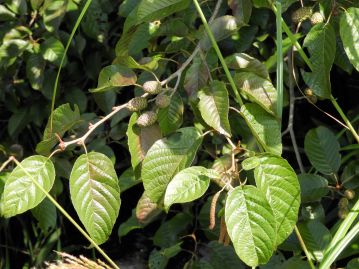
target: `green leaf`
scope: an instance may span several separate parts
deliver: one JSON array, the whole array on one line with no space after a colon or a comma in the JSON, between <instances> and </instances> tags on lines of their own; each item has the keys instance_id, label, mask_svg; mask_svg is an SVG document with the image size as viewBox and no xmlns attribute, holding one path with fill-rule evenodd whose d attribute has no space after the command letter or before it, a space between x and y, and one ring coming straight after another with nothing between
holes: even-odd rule
<instances>
[{"instance_id":1,"label":"green leaf","mask_svg":"<svg viewBox=\"0 0 359 269\"><path fill-rule=\"evenodd\" d=\"M45 198L40 204L31 210L32 213L38 222L39 227L42 229L45 234L51 229L55 228L56 227L57 215L56 208L54 204L47 198Z\"/></svg>"},{"instance_id":2,"label":"green leaf","mask_svg":"<svg viewBox=\"0 0 359 269\"><path fill-rule=\"evenodd\" d=\"M16 15L8 9L3 5L0 5L0 21L9 21L14 20L16 19Z\"/></svg>"},{"instance_id":3,"label":"green leaf","mask_svg":"<svg viewBox=\"0 0 359 269\"><path fill-rule=\"evenodd\" d=\"M225 58L225 61L228 67L228 68L247 72L252 73L264 79L270 80L269 74L265 65L257 59L247 54L243 53L235 53Z\"/></svg>"},{"instance_id":4,"label":"green leaf","mask_svg":"<svg viewBox=\"0 0 359 269\"><path fill-rule=\"evenodd\" d=\"M272 209L264 194L254 186L244 186L242 187L237 187L228 194L225 210L225 218L227 229L235 250L240 259L249 266L254 267L268 262L274 250L276 234L276 224Z\"/></svg>"},{"instance_id":5,"label":"green leaf","mask_svg":"<svg viewBox=\"0 0 359 269\"><path fill-rule=\"evenodd\" d=\"M220 178L220 176L215 170L211 170L201 166L195 166L184 169L176 174L172 181L168 185L165 193L164 202L166 212L172 204L177 203L183 203L190 202L199 198L205 193L209 186L210 182L210 178Z\"/></svg>"},{"instance_id":6,"label":"green leaf","mask_svg":"<svg viewBox=\"0 0 359 269\"><path fill-rule=\"evenodd\" d=\"M231 168L232 164L232 160L231 155L227 154L218 158L213 162L212 169L216 171L218 173L222 175L220 178L216 179L211 179L222 188L223 187L229 182L232 180L231 176L227 173L230 168Z\"/></svg>"},{"instance_id":7,"label":"green leaf","mask_svg":"<svg viewBox=\"0 0 359 269\"><path fill-rule=\"evenodd\" d=\"M130 28L144 22L149 22L159 20L172 14L188 7L190 0L142 0L137 7L133 9L126 19L124 27L124 32L128 32Z\"/></svg>"},{"instance_id":8,"label":"green leaf","mask_svg":"<svg viewBox=\"0 0 359 269\"><path fill-rule=\"evenodd\" d=\"M100 153L94 152L81 155L76 161L71 172L70 179L70 188L71 200L80 219L93 240L98 244L104 243L110 235L114 224L117 218L121 204L120 193L117 176L112 163L108 157Z\"/></svg>"},{"instance_id":9,"label":"green leaf","mask_svg":"<svg viewBox=\"0 0 359 269\"><path fill-rule=\"evenodd\" d=\"M229 137L231 136L231 129L229 123L228 117L229 109L229 100L228 93L224 82L213 80L209 86L201 89L198 93L199 100L198 107L201 113L202 117L207 124L212 127L217 131L222 134Z\"/></svg>"},{"instance_id":10,"label":"green leaf","mask_svg":"<svg viewBox=\"0 0 359 269\"><path fill-rule=\"evenodd\" d=\"M359 45L358 41L359 35L359 8L352 7L344 11L340 19L340 36L343 42L344 49L350 61L358 72L359 70Z\"/></svg>"},{"instance_id":11,"label":"green leaf","mask_svg":"<svg viewBox=\"0 0 359 269\"><path fill-rule=\"evenodd\" d=\"M121 224L118 229L118 236L121 240L121 237L125 236L130 232L133 230L138 229L145 227L145 225L139 222L136 217L135 210L132 210L132 214L130 218L123 222Z\"/></svg>"},{"instance_id":12,"label":"green leaf","mask_svg":"<svg viewBox=\"0 0 359 269\"><path fill-rule=\"evenodd\" d=\"M162 211L161 207L158 206L157 203L151 202L146 192L146 190L142 195L138 201L136 208L136 217L138 221L142 224L146 225L159 215Z\"/></svg>"},{"instance_id":13,"label":"green leaf","mask_svg":"<svg viewBox=\"0 0 359 269\"><path fill-rule=\"evenodd\" d=\"M335 173L339 170L341 159L340 151L340 146L333 132L322 126L320 126L307 132L304 143L304 148L310 162L317 170L324 174L330 174Z\"/></svg>"},{"instance_id":14,"label":"green leaf","mask_svg":"<svg viewBox=\"0 0 359 269\"><path fill-rule=\"evenodd\" d=\"M331 96L330 69L331 70L335 57L336 47L336 41L335 32L331 24L320 23L314 26L307 35L304 41L304 47L307 47L310 54L310 60L313 66L313 69L311 73L307 72L303 72L303 78L305 82L313 91L317 96L324 98L330 98Z\"/></svg>"},{"instance_id":15,"label":"green leaf","mask_svg":"<svg viewBox=\"0 0 359 269\"><path fill-rule=\"evenodd\" d=\"M104 67L101 71L99 75L97 88L89 90L91 91L89 92L96 93L108 91L114 88L115 87L120 87L133 85L137 82L137 77L135 73L129 68L124 66L118 65L111 65Z\"/></svg>"},{"instance_id":16,"label":"green leaf","mask_svg":"<svg viewBox=\"0 0 359 269\"><path fill-rule=\"evenodd\" d=\"M354 269L359 268L359 258L355 258L351 260L350 260L348 264L347 265L346 269Z\"/></svg>"},{"instance_id":17,"label":"green leaf","mask_svg":"<svg viewBox=\"0 0 359 269\"><path fill-rule=\"evenodd\" d=\"M210 241L206 246L208 249L208 256L207 258L209 263L212 267L210 268L217 269L224 269L222 268L231 269L241 269L245 268L244 264L243 264L235 253L235 252L232 246L225 246L221 244L216 241Z\"/></svg>"},{"instance_id":18,"label":"green leaf","mask_svg":"<svg viewBox=\"0 0 359 269\"><path fill-rule=\"evenodd\" d=\"M127 190L141 182L141 180L136 178L133 171L133 170L131 166L130 168L126 169L120 176L118 180L119 181L119 185L121 192L121 193Z\"/></svg>"},{"instance_id":19,"label":"green leaf","mask_svg":"<svg viewBox=\"0 0 359 269\"><path fill-rule=\"evenodd\" d=\"M41 52L43 58L48 61L56 65L57 66L59 66L62 58L65 51L63 44L57 39L53 37L51 37L47 39L40 45L40 54ZM66 64L66 59L65 62Z\"/></svg>"},{"instance_id":20,"label":"green leaf","mask_svg":"<svg viewBox=\"0 0 359 269\"><path fill-rule=\"evenodd\" d=\"M38 90L42 88L44 77L45 62L41 55L36 53L30 55L26 62L26 75L33 89Z\"/></svg>"},{"instance_id":21,"label":"green leaf","mask_svg":"<svg viewBox=\"0 0 359 269\"><path fill-rule=\"evenodd\" d=\"M295 172L285 159L275 155L268 154L265 154L254 157L261 163L254 169L254 175L257 187L264 193L273 211L275 218L277 236L275 242L276 247L283 242L292 232L297 220L298 213L300 205L300 186Z\"/></svg>"},{"instance_id":22,"label":"green leaf","mask_svg":"<svg viewBox=\"0 0 359 269\"><path fill-rule=\"evenodd\" d=\"M4 188L1 204L3 216L7 218L20 214L35 207L43 201L46 196L33 182L35 181L43 187L45 191L49 192L53 185L55 178L55 169L53 163L47 158L39 155L35 155L24 159L21 163L21 167L17 166L7 178Z\"/></svg>"},{"instance_id":23,"label":"green leaf","mask_svg":"<svg viewBox=\"0 0 359 269\"><path fill-rule=\"evenodd\" d=\"M245 72L235 73L234 80L242 95L253 102L257 103L259 105L269 113L274 114L275 108L276 108L277 92L271 81L269 79L263 78L254 73Z\"/></svg>"},{"instance_id":24,"label":"green leaf","mask_svg":"<svg viewBox=\"0 0 359 269\"><path fill-rule=\"evenodd\" d=\"M131 157L131 162L134 173L137 179L140 177L141 169L141 163L150 147L158 140L162 138L161 131L158 125L154 125L147 127L141 128L137 126L136 122L140 114L136 112L132 114L129 122L127 132L128 141L128 145Z\"/></svg>"},{"instance_id":25,"label":"green leaf","mask_svg":"<svg viewBox=\"0 0 359 269\"><path fill-rule=\"evenodd\" d=\"M301 189L301 197L302 203L311 202L319 200L329 192L328 181L324 178L318 175L312 174L299 174L298 177L300 183Z\"/></svg>"},{"instance_id":26,"label":"green leaf","mask_svg":"<svg viewBox=\"0 0 359 269\"><path fill-rule=\"evenodd\" d=\"M53 122L52 131L51 128L50 122L49 120L44 131L43 139L36 147L36 152L43 155L48 155L51 151L54 145L55 145L59 142L56 134L61 137L77 123L78 123L80 119L80 115L79 110L77 106L75 106L73 111L69 104L63 104L54 110L53 115Z\"/></svg>"},{"instance_id":27,"label":"green leaf","mask_svg":"<svg viewBox=\"0 0 359 269\"><path fill-rule=\"evenodd\" d=\"M247 103L241 107L241 114L252 131L261 147L267 152L270 152L281 156L282 151L281 136L281 132L280 125L276 118L264 111L259 105L255 104L251 104Z\"/></svg>"},{"instance_id":28,"label":"green leaf","mask_svg":"<svg viewBox=\"0 0 359 269\"><path fill-rule=\"evenodd\" d=\"M175 256L182 250L181 247L182 242L179 243L173 246L159 250L154 249L150 254L148 263L149 269L165 269L168 263L169 259Z\"/></svg>"},{"instance_id":29,"label":"green leaf","mask_svg":"<svg viewBox=\"0 0 359 269\"><path fill-rule=\"evenodd\" d=\"M164 195L167 185L178 172L187 167L190 166L202 141L202 136L196 128L192 127L186 127L178 130L178 131L167 138L160 139L151 147L143 161L142 168L142 178L144 185L144 187L148 195L152 202L158 202Z\"/></svg>"},{"instance_id":30,"label":"green leaf","mask_svg":"<svg viewBox=\"0 0 359 269\"><path fill-rule=\"evenodd\" d=\"M330 242L332 238L330 231L319 221L306 221L308 222L298 224L298 228L309 252L313 256L310 258L313 258L319 262L321 261L324 255L324 251Z\"/></svg>"},{"instance_id":31,"label":"green leaf","mask_svg":"<svg viewBox=\"0 0 359 269\"><path fill-rule=\"evenodd\" d=\"M183 103L181 96L176 92L171 96L171 100L170 105L165 108L160 108L157 114L158 118L158 122L163 135L165 136L177 130L181 125L183 121L184 104Z\"/></svg>"},{"instance_id":32,"label":"green leaf","mask_svg":"<svg viewBox=\"0 0 359 269\"><path fill-rule=\"evenodd\" d=\"M178 243L179 238L179 234L184 231L187 227L192 221L192 216L187 213L182 212L177 214L169 220L161 224L160 228L157 230L153 238L153 243L157 246L164 248L170 247L177 243Z\"/></svg>"},{"instance_id":33,"label":"green leaf","mask_svg":"<svg viewBox=\"0 0 359 269\"><path fill-rule=\"evenodd\" d=\"M228 0L228 5L231 9L233 14L237 20L246 24L249 22L251 16L252 10L252 4L251 0Z\"/></svg>"},{"instance_id":34,"label":"green leaf","mask_svg":"<svg viewBox=\"0 0 359 269\"><path fill-rule=\"evenodd\" d=\"M300 256L294 256L292 257L283 263L283 265L279 268L282 269L311 269L307 261L302 260L302 257Z\"/></svg>"},{"instance_id":35,"label":"green leaf","mask_svg":"<svg viewBox=\"0 0 359 269\"><path fill-rule=\"evenodd\" d=\"M226 15L217 18L213 20L211 24L209 24L209 26L214 36L216 41L220 41L226 38L238 30L245 24L241 21L237 21L235 17L230 15ZM203 50L207 50L211 48L212 44L207 34L204 31L204 35L201 39L199 44Z\"/></svg>"},{"instance_id":36,"label":"green leaf","mask_svg":"<svg viewBox=\"0 0 359 269\"><path fill-rule=\"evenodd\" d=\"M196 56L198 57L195 57L191 66L190 66L186 72L184 82L184 88L186 91L189 97L194 97L198 90L206 85L209 78L209 74L206 66L200 56Z\"/></svg>"},{"instance_id":37,"label":"green leaf","mask_svg":"<svg viewBox=\"0 0 359 269\"><path fill-rule=\"evenodd\" d=\"M66 12L68 1L66 0L45 0L42 11L43 15L43 19L45 26L45 27L49 32L53 32L57 30L59 27L64 16Z\"/></svg>"},{"instance_id":38,"label":"green leaf","mask_svg":"<svg viewBox=\"0 0 359 269\"><path fill-rule=\"evenodd\" d=\"M259 158L254 156L255 157L251 157L246 159L242 161L241 165L244 170L251 170L255 168L260 165L260 160Z\"/></svg>"},{"instance_id":39,"label":"green leaf","mask_svg":"<svg viewBox=\"0 0 359 269\"><path fill-rule=\"evenodd\" d=\"M106 8L104 4L100 1L92 1L92 2L87 11L85 15L81 24L81 27L86 35L96 40L101 43L103 43L108 34L109 26L109 22L107 13L102 10ZM80 3L83 4L84 2Z\"/></svg>"}]
</instances>

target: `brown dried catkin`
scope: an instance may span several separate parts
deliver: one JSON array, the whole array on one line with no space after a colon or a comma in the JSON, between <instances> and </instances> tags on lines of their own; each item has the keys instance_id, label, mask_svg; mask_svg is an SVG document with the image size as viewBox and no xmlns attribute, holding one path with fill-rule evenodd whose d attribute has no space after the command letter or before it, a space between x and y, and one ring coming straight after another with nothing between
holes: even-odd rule
<instances>
[{"instance_id":1,"label":"brown dried catkin","mask_svg":"<svg viewBox=\"0 0 359 269\"><path fill-rule=\"evenodd\" d=\"M215 226L215 221L216 205L221 192L220 190L219 192L218 192L213 196L210 209L210 222L209 229L212 230Z\"/></svg>"},{"instance_id":2,"label":"brown dried catkin","mask_svg":"<svg viewBox=\"0 0 359 269\"><path fill-rule=\"evenodd\" d=\"M224 241L226 234L227 234L227 230L224 218L225 217L221 217L220 235L219 236L218 243L221 243L221 245Z\"/></svg>"}]
</instances>

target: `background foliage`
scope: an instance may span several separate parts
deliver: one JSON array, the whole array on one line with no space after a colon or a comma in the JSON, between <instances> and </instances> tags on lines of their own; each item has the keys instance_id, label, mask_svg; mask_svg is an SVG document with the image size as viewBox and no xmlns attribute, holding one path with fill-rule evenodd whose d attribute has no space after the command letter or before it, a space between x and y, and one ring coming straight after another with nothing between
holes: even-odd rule
<instances>
[{"instance_id":1,"label":"background foliage","mask_svg":"<svg viewBox=\"0 0 359 269\"><path fill-rule=\"evenodd\" d=\"M0 0L0 162L4 164L0 170L0 268L44 268L44 262L58 258L53 250L102 259L83 236L68 220L67 213L88 232L91 245L102 244L101 249L122 268L248 268L324 268L335 260L338 267L358 268L358 229L359 157L358 136L359 4L354 1L328 0L309 1L283 0L280 6L270 1L254 0L200 1L200 10L190 0L92 0ZM147 109L155 112L154 125L140 127L141 110L133 113L128 101L141 96L148 100ZM157 80L161 83L160 94L144 93L144 82ZM79 18L82 22L66 50L66 45ZM280 41L276 33L280 17L284 32ZM282 84L277 63L280 58L284 59ZM201 17L201 9L208 21L214 40ZM341 251L333 251L341 242L348 245ZM59 67L61 71L56 92L54 88ZM54 205L55 200L61 205L65 213ZM83 19L79 12L88 7ZM167 105L161 104L160 97L167 100ZM217 53L215 39L222 54Z\"/></svg>"}]
</instances>

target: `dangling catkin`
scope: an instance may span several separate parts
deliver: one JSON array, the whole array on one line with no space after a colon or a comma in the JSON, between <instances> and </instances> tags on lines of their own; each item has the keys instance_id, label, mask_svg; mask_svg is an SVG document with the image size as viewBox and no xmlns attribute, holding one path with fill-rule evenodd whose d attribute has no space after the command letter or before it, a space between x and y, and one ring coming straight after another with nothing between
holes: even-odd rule
<instances>
[{"instance_id":1,"label":"dangling catkin","mask_svg":"<svg viewBox=\"0 0 359 269\"><path fill-rule=\"evenodd\" d=\"M215 221L216 205L221 192L222 191L218 191L213 197L211 202L210 213L210 223L209 228L210 230L214 229L215 225Z\"/></svg>"}]
</instances>

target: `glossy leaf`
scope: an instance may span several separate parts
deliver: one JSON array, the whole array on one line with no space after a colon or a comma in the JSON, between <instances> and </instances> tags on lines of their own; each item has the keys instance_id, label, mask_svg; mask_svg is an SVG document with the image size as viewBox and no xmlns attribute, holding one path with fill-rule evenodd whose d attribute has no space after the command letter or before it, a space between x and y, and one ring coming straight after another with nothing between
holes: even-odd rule
<instances>
[{"instance_id":1,"label":"glossy leaf","mask_svg":"<svg viewBox=\"0 0 359 269\"><path fill-rule=\"evenodd\" d=\"M231 129L229 123L228 117L229 109L229 102L228 93L225 84L222 82L216 80L211 82L209 86L201 89L198 93L199 100L198 106L202 117L206 123L220 133L226 136L231 136Z\"/></svg>"},{"instance_id":2,"label":"glossy leaf","mask_svg":"<svg viewBox=\"0 0 359 269\"><path fill-rule=\"evenodd\" d=\"M43 8L43 18L46 29L50 32L52 32L56 31L59 27L62 20L66 12L68 1L66 0L45 0Z\"/></svg>"},{"instance_id":3,"label":"glossy leaf","mask_svg":"<svg viewBox=\"0 0 359 269\"><path fill-rule=\"evenodd\" d=\"M63 104L54 110L53 115L53 125L51 130L50 119L48 122L45 129L42 141L36 146L36 150L39 154L46 155L50 154L53 147L59 142L57 136L61 137L77 123L79 122L80 118L80 113L78 108L76 105L73 110L69 104Z\"/></svg>"},{"instance_id":4,"label":"glossy leaf","mask_svg":"<svg viewBox=\"0 0 359 269\"><path fill-rule=\"evenodd\" d=\"M238 21L240 21L246 24L249 22L251 16L252 10L252 4L251 0L228 0L228 6L231 8L233 15L237 20Z\"/></svg>"},{"instance_id":5,"label":"glossy leaf","mask_svg":"<svg viewBox=\"0 0 359 269\"><path fill-rule=\"evenodd\" d=\"M110 159L101 153L92 152L90 153L81 155L76 161L73 167L70 177L70 189L71 199L77 213L81 221L90 235L97 244L102 244L107 240L111 233L114 224L117 218L119 211L121 202L120 197L120 190L116 173Z\"/></svg>"},{"instance_id":6,"label":"glossy leaf","mask_svg":"<svg viewBox=\"0 0 359 269\"><path fill-rule=\"evenodd\" d=\"M277 92L272 83L269 79L263 78L254 73L246 72L235 73L234 79L237 86L241 94L251 101L256 103L268 112L274 114L275 109L276 105L277 96ZM266 74L261 71L261 75Z\"/></svg>"},{"instance_id":7,"label":"glossy leaf","mask_svg":"<svg viewBox=\"0 0 359 269\"><path fill-rule=\"evenodd\" d=\"M140 113L134 112L131 116L128 126L127 132L126 132L128 139L128 145L131 156L131 162L134 173L137 179L140 177L141 169L141 163L150 147L159 139L162 137L160 128L157 124L150 126L142 128L138 127L136 123Z\"/></svg>"},{"instance_id":8,"label":"glossy leaf","mask_svg":"<svg viewBox=\"0 0 359 269\"><path fill-rule=\"evenodd\" d=\"M40 54L41 52L43 58L59 67L61 60L65 51L63 44L57 39L53 37L51 37L47 39L40 45Z\"/></svg>"},{"instance_id":9,"label":"glossy leaf","mask_svg":"<svg viewBox=\"0 0 359 269\"><path fill-rule=\"evenodd\" d=\"M254 170L254 175L257 187L264 193L273 211L275 217L276 229L277 234L275 244L277 246L283 242L292 232L297 221L300 204L300 187L297 176L293 169L286 160L278 156L269 154L264 154L254 157L259 161L259 165Z\"/></svg>"},{"instance_id":10,"label":"glossy leaf","mask_svg":"<svg viewBox=\"0 0 359 269\"><path fill-rule=\"evenodd\" d=\"M91 91L89 92L95 93L104 92L112 89L115 87L120 87L133 85L135 84L137 80L137 76L136 75L130 68L119 65L111 65L104 67L101 71L99 75L97 88L89 90Z\"/></svg>"},{"instance_id":11,"label":"glossy leaf","mask_svg":"<svg viewBox=\"0 0 359 269\"><path fill-rule=\"evenodd\" d=\"M149 22L159 20L172 14L178 11L185 9L189 4L191 0L142 0L132 11L128 16L126 20L124 28L124 32L126 32L133 27L141 23L145 22Z\"/></svg>"},{"instance_id":12,"label":"glossy leaf","mask_svg":"<svg viewBox=\"0 0 359 269\"><path fill-rule=\"evenodd\" d=\"M225 212L225 219L228 232L237 254L243 262L252 267L267 263L272 255L275 246L276 228L275 218L271 207L262 191L253 186L246 186L242 187L237 187L229 193L226 203Z\"/></svg>"},{"instance_id":13,"label":"glossy leaf","mask_svg":"<svg viewBox=\"0 0 359 269\"><path fill-rule=\"evenodd\" d=\"M230 15L226 15L217 18L213 20L213 21L209 26L214 36L216 41L220 41L224 39L232 34L245 24L241 21L237 21L235 17ZM211 42L206 32L200 41L200 45L203 50L207 50L211 48L212 47Z\"/></svg>"},{"instance_id":14,"label":"glossy leaf","mask_svg":"<svg viewBox=\"0 0 359 269\"><path fill-rule=\"evenodd\" d=\"M206 85L207 82L209 78L209 74L207 68L205 64L202 60L201 57L197 56L198 57L195 57L192 64L188 69L185 76L184 83L184 88L186 91L189 97L192 97L196 95L198 90Z\"/></svg>"},{"instance_id":15,"label":"glossy leaf","mask_svg":"<svg viewBox=\"0 0 359 269\"><path fill-rule=\"evenodd\" d=\"M359 71L359 45L358 41L359 37L359 8L352 7L344 11L340 19L340 36L342 40L345 52L348 57L350 61L357 71Z\"/></svg>"},{"instance_id":16,"label":"glossy leaf","mask_svg":"<svg viewBox=\"0 0 359 269\"><path fill-rule=\"evenodd\" d=\"M38 90L42 88L44 77L45 62L41 55L40 54L34 53L35 54L31 54L27 60L26 65L26 74L33 89Z\"/></svg>"},{"instance_id":17,"label":"glossy leaf","mask_svg":"<svg viewBox=\"0 0 359 269\"><path fill-rule=\"evenodd\" d=\"M152 202L159 202L165 193L167 185L177 173L191 164L202 141L201 135L197 129L192 127L188 127L177 130L178 131L167 138L160 139L151 147L143 161L141 175L144 185L144 187L148 195Z\"/></svg>"},{"instance_id":18,"label":"glossy leaf","mask_svg":"<svg viewBox=\"0 0 359 269\"><path fill-rule=\"evenodd\" d=\"M209 186L210 182L210 178L220 178L220 175L214 170L210 170L204 167L199 166L195 166L184 169L175 175L175 176L168 185L165 193L164 202L166 212L172 204L177 203L183 203L190 202L201 197L205 193Z\"/></svg>"},{"instance_id":19,"label":"glossy leaf","mask_svg":"<svg viewBox=\"0 0 359 269\"><path fill-rule=\"evenodd\" d=\"M255 136L259 145L267 151L281 156L282 151L281 136L281 132L280 125L276 118L269 114L258 105L254 104L249 104L247 103L241 107L241 114L245 120Z\"/></svg>"},{"instance_id":20,"label":"glossy leaf","mask_svg":"<svg viewBox=\"0 0 359 269\"><path fill-rule=\"evenodd\" d=\"M319 200L329 192L328 182L327 179L326 179L321 176L313 174L299 174L298 177L300 183L301 189L301 199L303 203L316 201Z\"/></svg>"},{"instance_id":21,"label":"glossy leaf","mask_svg":"<svg viewBox=\"0 0 359 269\"><path fill-rule=\"evenodd\" d=\"M21 167L17 166L7 178L2 196L1 207L1 212L4 217L8 218L25 212L35 207L43 201L46 196L33 182L35 181L42 186L45 191L49 192L53 185L55 178L55 169L53 163L47 158L39 155L35 155L24 159L21 163Z\"/></svg>"},{"instance_id":22,"label":"glossy leaf","mask_svg":"<svg viewBox=\"0 0 359 269\"><path fill-rule=\"evenodd\" d=\"M161 207L158 206L157 203L151 202L146 192L144 192L138 202L136 208L136 217L139 222L144 225L150 223L155 217L159 215L162 211Z\"/></svg>"},{"instance_id":23,"label":"glossy leaf","mask_svg":"<svg viewBox=\"0 0 359 269\"><path fill-rule=\"evenodd\" d=\"M165 108L160 108L158 112L158 121L162 134L165 136L175 131L182 125L183 119L184 105L181 97L178 93L174 93L171 97L170 105Z\"/></svg>"},{"instance_id":24,"label":"glossy leaf","mask_svg":"<svg viewBox=\"0 0 359 269\"><path fill-rule=\"evenodd\" d=\"M321 126L314 129L312 129L306 134L304 144L304 148L310 162L317 170L324 174L331 174L336 172L339 170L341 158L340 151L339 153L340 146L333 132L325 127Z\"/></svg>"},{"instance_id":25,"label":"glossy leaf","mask_svg":"<svg viewBox=\"0 0 359 269\"><path fill-rule=\"evenodd\" d=\"M225 61L229 68L232 69L237 70L244 71L248 73L253 73L259 77L265 79L269 80L270 79L269 74L265 65L257 59L247 54L243 53L235 53L225 58Z\"/></svg>"},{"instance_id":26,"label":"glossy leaf","mask_svg":"<svg viewBox=\"0 0 359 269\"><path fill-rule=\"evenodd\" d=\"M330 242L332 238L332 236L330 232L321 222L317 221L306 221L308 222L298 224L298 228L309 252L315 260L320 262L322 259L326 248Z\"/></svg>"},{"instance_id":27,"label":"glossy leaf","mask_svg":"<svg viewBox=\"0 0 359 269\"><path fill-rule=\"evenodd\" d=\"M231 168L232 164L232 159L230 155L228 154L229 155L224 155L218 158L213 162L212 169L214 170L222 176L219 179L215 178L212 179L213 181L221 187L224 187L231 179L230 175L228 175L227 171Z\"/></svg>"},{"instance_id":28,"label":"glossy leaf","mask_svg":"<svg viewBox=\"0 0 359 269\"><path fill-rule=\"evenodd\" d=\"M312 64L314 69L311 73L307 72L303 72L303 78L305 82L313 91L317 96L324 98L330 98L331 94L330 71L335 58L336 44L336 40L335 33L333 27L329 24L320 23L314 26L307 35L304 41L304 47L307 47L310 54L310 60Z\"/></svg>"}]
</instances>

